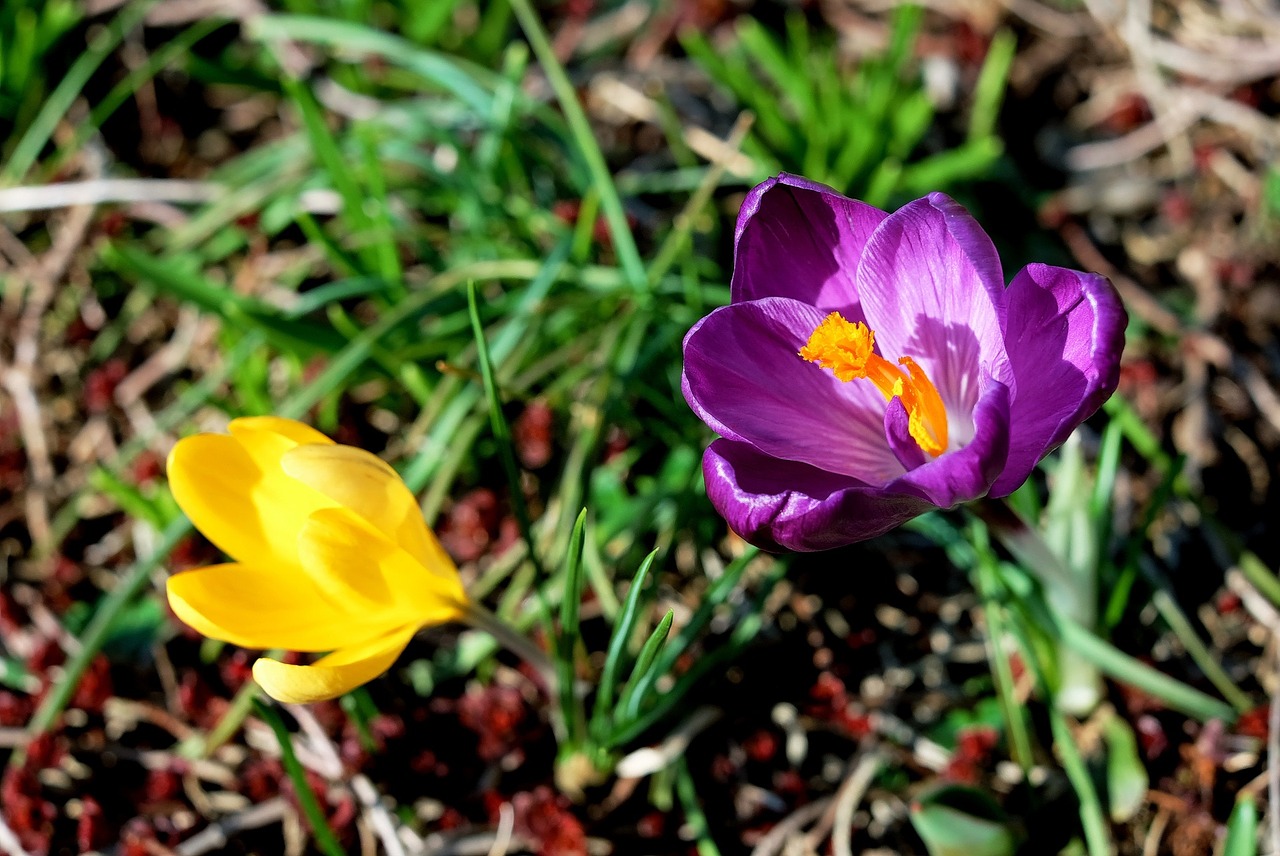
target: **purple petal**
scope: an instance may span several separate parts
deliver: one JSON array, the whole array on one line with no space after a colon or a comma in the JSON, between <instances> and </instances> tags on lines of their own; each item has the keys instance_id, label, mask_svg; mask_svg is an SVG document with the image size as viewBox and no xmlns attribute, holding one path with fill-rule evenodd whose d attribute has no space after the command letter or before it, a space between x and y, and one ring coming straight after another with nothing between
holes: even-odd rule
<instances>
[{"instance_id":1,"label":"purple petal","mask_svg":"<svg viewBox=\"0 0 1280 856\"><path fill-rule=\"evenodd\" d=\"M908 204L887 217L867 242L857 273L857 289L869 325L875 332L879 352L892 362L904 356L912 356L935 384L954 423L963 414L955 441L966 442L971 429L966 420L977 404L981 373L1011 384L1003 348L1000 323L1004 301L1004 284L998 254L985 232L963 208L940 192Z\"/></svg>"},{"instance_id":2,"label":"purple petal","mask_svg":"<svg viewBox=\"0 0 1280 856\"><path fill-rule=\"evenodd\" d=\"M1117 385L1127 315L1118 295L1103 276L1035 263L1022 270L1008 287L1004 340L1015 382L1011 413L1012 425L1008 464L990 492L995 496L1007 495L1020 486L1040 459L1060 444L1113 393Z\"/></svg>"},{"instance_id":3,"label":"purple petal","mask_svg":"<svg viewBox=\"0 0 1280 856\"><path fill-rule=\"evenodd\" d=\"M703 468L710 500L732 529L749 542L767 550L817 551L834 548L878 536L933 507L922 499L860 484L855 480L797 462L775 459L744 443L721 439L713 442L704 456Z\"/></svg>"},{"instance_id":4,"label":"purple petal","mask_svg":"<svg viewBox=\"0 0 1280 856\"><path fill-rule=\"evenodd\" d=\"M867 239L887 214L877 208L841 195L827 186L785 173L760 184L749 193L740 210L735 237L735 263L731 286L732 301L736 303L773 296L791 297L826 311L840 311L851 321L862 319L854 286L856 267Z\"/></svg>"},{"instance_id":5,"label":"purple petal","mask_svg":"<svg viewBox=\"0 0 1280 856\"><path fill-rule=\"evenodd\" d=\"M703 319L685 336L683 390L692 409L715 431L726 438L749 443L771 457L800 461L870 483L884 484L904 472L886 442L883 425L884 400L871 383L856 381L842 384L828 371L802 359L797 353L824 318L824 312L795 300L773 297L719 308Z\"/></svg>"},{"instance_id":6,"label":"purple petal","mask_svg":"<svg viewBox=\"0 0 1280 856\"><path fill-rule=\"evenodd\" d=\"M1010 390L998 380L988 379L974 412L975 434L963 448L947 452L910 471L890 485L891 489L911 492L939 507L950 508L986 495L1005 466L1010 440Z\"/></svg>"},{"instance_id":7,"label":"purple petal","mask_svg":"<svg viewBox=\"0 0 1280 856\"><path fill-rule=\"evenodd\" d=\"M909 471L932 460L910 433L910 417L900 397L894 397L886 407L884 418L884 426L887 442L901 465Z\"/></svg>"}]
</instances>

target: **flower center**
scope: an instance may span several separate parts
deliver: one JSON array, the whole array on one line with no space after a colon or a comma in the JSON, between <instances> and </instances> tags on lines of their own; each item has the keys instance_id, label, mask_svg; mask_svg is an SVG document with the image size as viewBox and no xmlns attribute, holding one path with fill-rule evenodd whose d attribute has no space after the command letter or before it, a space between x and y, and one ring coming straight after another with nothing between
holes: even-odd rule
<instances>
[{"instance_id":1,"label":"flower center","mask_svg":"<svg viewBox=\"0 0 1280 856\"><path fill-rule=\"evenodd\" d=\"M851 323L836 312L831 312L813 332L799 354L804 359L832 371L836 378L843 382L864 378L870 380L889 402L895 397L900 398L909 418L908 428L910 435L923 450L935 458L946 450L948 442L948 425L945 407L933 383L910 356L899 357L898 363L906 368L906 372L874 353L874 332L863 322Z\"/></svg>"}]
</instances>

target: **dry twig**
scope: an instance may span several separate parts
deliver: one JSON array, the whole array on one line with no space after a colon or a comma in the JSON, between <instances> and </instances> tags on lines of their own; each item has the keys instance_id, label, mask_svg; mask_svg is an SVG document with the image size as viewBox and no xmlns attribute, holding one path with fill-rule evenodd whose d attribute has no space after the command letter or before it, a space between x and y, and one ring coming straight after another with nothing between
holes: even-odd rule
<instances>
[{"instance_id":1,"label":"dry twig","mask_svg":"<svg viewBox=\"0 0 1280 856\"><path fill-rule=\"evenodd\" d=\"M203 854L224 849L236 834L243 831L260 828L283 820L287 813L287 806L283 798L276 797L227 816L213 823L178 846L174 852L180 856L199 856Z\"/></svg>"}]
</instances>

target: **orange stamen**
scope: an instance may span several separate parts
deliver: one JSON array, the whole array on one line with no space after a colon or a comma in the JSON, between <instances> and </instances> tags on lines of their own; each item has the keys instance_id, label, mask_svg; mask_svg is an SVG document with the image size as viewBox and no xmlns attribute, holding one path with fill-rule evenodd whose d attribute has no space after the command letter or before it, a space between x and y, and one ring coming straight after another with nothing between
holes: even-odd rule
<instances>
[{"instance_id":1,"label":"orange stamen","mask_svg":"<svg viewBox=\"0 0 1280 856\"><path fill-rule=\"evenodd\" d=\"M864 378L870 380L888 401L899 397L908 414L910 435L925 452L936 457L947 449L948 431L946 409L935 386L911 357L903 356L898 361L907 371L898 368L874 352L874 332L862 322L850 323L837 312L831 312L813 332L799 354L804 359L832 371L836 378L844 382Z\"/></svg>"}]
</instances>

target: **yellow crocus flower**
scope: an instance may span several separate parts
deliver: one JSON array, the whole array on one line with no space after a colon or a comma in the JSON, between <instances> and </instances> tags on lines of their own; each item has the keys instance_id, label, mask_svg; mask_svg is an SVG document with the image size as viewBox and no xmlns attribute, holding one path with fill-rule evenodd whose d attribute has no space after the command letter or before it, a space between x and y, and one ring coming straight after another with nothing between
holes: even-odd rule
<instances>
[{"instance_id":1,"label":"yellow crocus flower","mask_svg":"<svg viewBox=\"0 0 1280 856\"><path fill-rule=\"evenodd\" d=\"M168 474L174 498L199 530L234 561L174 574L167 582L169 604L180 619L206 636L248 648L330 653L310 665L291 665L267 658L257 659L252 674L267 694L281 702L306 703L337 697L386 671L421 627L468 617L472 609L454 565L424 521L413 495L392 467L365 450L338 444L304 424L275 416L232 420L229 435L201 434L179 440L168 459Z\"/></svg>"}]
</instances>

